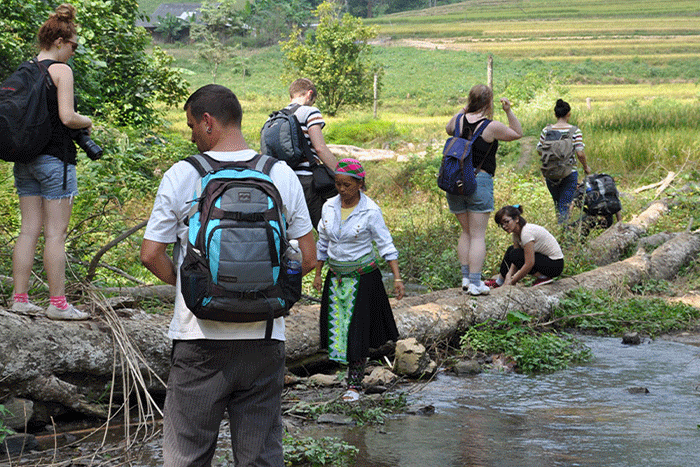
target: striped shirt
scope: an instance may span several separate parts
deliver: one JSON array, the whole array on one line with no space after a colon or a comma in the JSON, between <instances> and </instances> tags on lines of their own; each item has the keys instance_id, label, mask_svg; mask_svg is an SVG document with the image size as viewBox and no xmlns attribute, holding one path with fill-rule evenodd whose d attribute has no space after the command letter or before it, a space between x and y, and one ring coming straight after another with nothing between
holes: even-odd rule
<instances>
[{"instance_id":1,"label":"striped shirt","mask_svg":"<svg viewBox=\"0 0 700 467\"><path fill-rule=\"evenodd\" d=\"M544 128L541 133L539 141L536 148L538 152L545 139L548 127L554 130L558 131L562 134L562 138L568 135L569 130L574 126L569 124L569 128L560 128L552 126L548 126ZM582 134L581 130L577 126L577 130L574 134L572 138L572 142L575 150L579 152L583 150L585 146L583 142Z\"/></svg>"},{"instance_id":2,"label":"striped shirt","mask_svg":"<svg viewBox=\"0 0 700 467\"><path fill-rule=\"evenodd\" d=\"M303 105L298 107L294 114L299 122L305 137L317 161L319 161L316 151L311 143L310 137L308 131L309 128L315 125L321 125L321 129L325 126L325 122L318 108L310 106L305 106ZM309 169L310 165L308 161L304 161L298 165L294 172L298 175L312 175L312 173ZM290 103L289 107L294 104Z\"/></svg>"}]
</instances>

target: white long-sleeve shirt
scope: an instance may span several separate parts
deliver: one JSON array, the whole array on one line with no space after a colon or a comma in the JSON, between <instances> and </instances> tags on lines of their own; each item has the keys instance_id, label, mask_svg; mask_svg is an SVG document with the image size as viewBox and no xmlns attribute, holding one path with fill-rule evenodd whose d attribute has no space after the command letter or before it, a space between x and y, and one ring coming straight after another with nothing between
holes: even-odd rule
<instances>
[{"instance_id":1,"label":"white long-sleeve shirt","mask_svg":"<svg viewBox=\"0 0 700 467\"><path fill-rule=\"evenodd\" d=\"M359 203L345 221L342 221L341 212L341 202L339 194L327 200L322 209L322 215L318 227L317 256L318 260L325 261L329 258L338 261L354 261L372 252L372 242L376 244L380 256L388 261L398 259L398 252L393 243L392 237L385 223L379 206L361 191Z\"/></svg>"}]
</instances>

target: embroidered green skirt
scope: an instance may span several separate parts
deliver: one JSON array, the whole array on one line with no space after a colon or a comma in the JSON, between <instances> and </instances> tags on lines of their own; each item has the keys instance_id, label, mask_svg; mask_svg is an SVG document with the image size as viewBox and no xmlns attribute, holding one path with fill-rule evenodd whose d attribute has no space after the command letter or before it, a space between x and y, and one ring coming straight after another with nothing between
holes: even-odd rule
<instances>
[{"instance_id":1,"label":"embroidered green skirt","mask_svg":"<svg viewBox=\"0 0 700 467\"><path fill-rule=\"evenodd\" d=\"M330 360L342 362L352 362L364 360L368 356L370 348L377 348L389 341L395 341L398 337L398 333L387 295L383 284L381 272L375 267L366 267L364 271L339 274L331 269L326 276L322 298L320 317L320 341L322 347L328 349Z\"/></svg>"}]
</instances>

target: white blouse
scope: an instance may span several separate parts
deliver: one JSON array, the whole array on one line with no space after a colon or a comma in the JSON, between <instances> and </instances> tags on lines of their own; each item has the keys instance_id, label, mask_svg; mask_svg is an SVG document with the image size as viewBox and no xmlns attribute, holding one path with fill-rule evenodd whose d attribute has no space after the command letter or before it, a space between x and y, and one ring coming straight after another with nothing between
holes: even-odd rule
<instances>
[{"instance_id":1,"label":"white blouse","mask_svg":"<svg viewBox=\"0 0 700 467\"><path fill-rule=\"evenodd\" d=\"M394 246L392 237L385 223L379 206L361 191L359 203L345 221L342 221L341 212L341 202L339 194L327 200L322 209L321 219L318 226L317 256L318 260L325 261L329 258L338 261L354 261L372 252L372 241L376 244L380 256L387 261L398 259L398 252Z\"/></svg>"}]
</instances>

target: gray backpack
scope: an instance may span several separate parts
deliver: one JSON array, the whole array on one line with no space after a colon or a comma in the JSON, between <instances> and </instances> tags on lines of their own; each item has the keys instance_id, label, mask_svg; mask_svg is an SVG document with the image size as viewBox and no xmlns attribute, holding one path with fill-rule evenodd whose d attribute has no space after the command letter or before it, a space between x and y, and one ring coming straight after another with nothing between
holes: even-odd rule
<instances>
[{"instance_id":1,"label":"gray backpack","mask_svg":"<svg viewBox=\"0 0 700 467\"><path fill-rule=\"evenodd\" d=\"M568 131L554 130L550 124L545 129L545 138L538 149L541 156L541 171L545 178L554 181L558 181L568 176L576 167L575 149L573 143L573 135L578 131L578 127L572 126Z\"/></svg>"},{"instance_id":2,"label":"gray backpack","mask_svg":"<svg viewBox=\"0 0 700 467\"><path fill-rule=\"evenodd\" d=\"M269 174L277 160L267 156L257 155L249 161L220 162L205 154L188 157L184 159L196 168L201 177L201 189L193 195L191 211L187 223L189 229L186 253L181 266L181 290L186 306L199 319L229 322L246 322L267 321L266 338L271 338L274 319L287 314L290 307L301 297L301 282L291 283L283 257L288 245L282 199Z\"/></svg>"},{"instance_id":3,"label":"gray backpack","mask_svg":"<svg viewBox=\"0 0 700 467\"><path fill-rule=\"evenodd\" d=\"M301 105L294 104L272 113L261 129L260 135L261 153L285 162L293 169L297 168L301 162L314 160L309 144L299 122L294 113Z\"/></svg>"}]
</instances>

